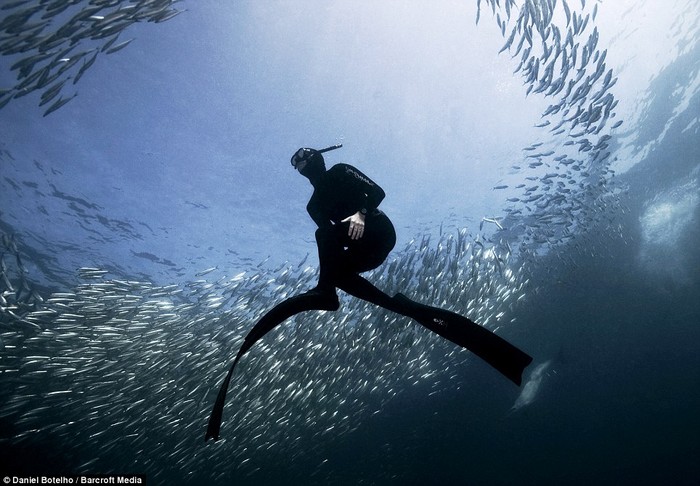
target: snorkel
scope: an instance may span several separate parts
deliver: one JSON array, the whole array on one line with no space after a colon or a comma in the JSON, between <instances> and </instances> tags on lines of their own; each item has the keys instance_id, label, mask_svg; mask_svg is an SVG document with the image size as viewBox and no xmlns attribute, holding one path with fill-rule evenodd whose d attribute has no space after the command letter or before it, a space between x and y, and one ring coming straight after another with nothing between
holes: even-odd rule
<instances>
[{"instance_id":1,"label":"snorkel","mask_svg":"<svg viewBox=\"0 0 700 486\"><path fill-rule=\"evenodd\" d=\"M335 144L337 145L330 146L326 148L318 150L318 153L323 153L341 148L344 145L340 144Z\"/></svg>"},{"instance_id":2,"label":"snorkel","mask_svg":"<svg viewBox=\"0 0 700 486\"><path fill-rule=\"evenodd\" d=\"M340 148L344 145L341 144L335 144L337 145L330 146L320 150L308 148L301 148L297 150L291 159L291 165L296 169L303 170L303 165L300 169L301 164L304 162L308 162L315 158L320 158L320 161L323 162L323 158L321 154Z\"/></svg>"}]
</instances>

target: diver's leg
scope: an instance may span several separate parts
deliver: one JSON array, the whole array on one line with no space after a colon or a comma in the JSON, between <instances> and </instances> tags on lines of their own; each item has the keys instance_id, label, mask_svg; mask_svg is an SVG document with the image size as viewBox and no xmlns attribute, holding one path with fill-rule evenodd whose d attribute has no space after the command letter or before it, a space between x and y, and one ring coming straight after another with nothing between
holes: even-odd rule
<instances>
[{"instance_id":1,"label":"diver's leg","mask_svg":"<svg viewBox=\"0 0 700 486\"><path fill-rule=\"evenodd\" d=\"M339 265L342 260L344 250L343 243L336 227L328 227L326 228L318 228L315 233L319 258L319 281L316 288L334 292L334 281L339 271Z\"/></svg>"},{"instance_id":2,"label":"diver's leg","mask_svg":"<svg viewBox=\"0 0 700 486\"><path fill-rule=\"evenodd\" d=\"M336 286L342 290L355 297L366 301L386 309L406 316L410 316L408 307L402 301L398 301L380 290L367 280L358 274L344 274L336 282Z\"/></svg>"},{"instance_id":3,"label":"diver's leg","mask_svg":"<svg viewBox=\"0 0 700 486\"><path fill-rule=\"evenodd\" d=\"M393 225L388 217L380 212L366 218L365 234L358 240L346 240L348 248L343 255L343 266L337 268L334 277L335 286L351 295L402 315L407 315L403 306L398 304L394 299L380 290L358 274L377 268L383 263L394 246L396 241L396 235Z\"/></svg>"},{"instance_id":4,"label":"diver's leg","mask_svg":"<svg viewBox=\"0 0 700 486\"><path fill-rule=\"evenodd\" d=\"M358 274L373 269L382 264L395 245L396 237L394 227L386 215L380 213L376 215L368 216L365 233L359 240L352 240L348 235L348 224L339 224L327 227L318 228L315 233L319 257L320 273L318 285L307 293L325 298L331 307L339 308L335 287L339 288L352 295L393 311L401 313L402 306L397 306L396 302Z\"/></svg>"},{"instance_id":5,"label":"diver's leg","mask_svg":"<svg viewBox=\"0 0 700 486\"><path fill-rule=\"evenodd\" d=\"M319 258L319 280L317 286L301 295L313 297L324 306L324 310L329 310L336 311L339 307L339 301L335 289L335 280L340 272L339 265L343 260L343 250L342 242L335 227L330 227L326 228L318 228L315 233Z\"/></svg>"},{"instance_id":6,"label":"diver's leg","mask_svg":"<svg viewBox=\"0 0 700 486\"><path fill-rule=\"evenodd\" d=\"M367 216L364 236L358 240L349 240L348 249L345 253L345 266L347 270L353 273L362 273L378 267L385 261L387 257L394 247L396 242L396 234L393 225L388 217L381 212L375 215Z\"/></svg>"}]
</instances>

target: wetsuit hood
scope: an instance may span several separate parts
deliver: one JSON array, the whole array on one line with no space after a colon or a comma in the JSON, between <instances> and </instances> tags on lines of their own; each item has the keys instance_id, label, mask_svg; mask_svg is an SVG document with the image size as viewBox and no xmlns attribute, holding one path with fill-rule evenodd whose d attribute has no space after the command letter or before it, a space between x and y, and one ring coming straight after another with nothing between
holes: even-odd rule
<instances>
[{"instance_id":1,"label":"wetsuit hood","mask_svg":"<svg viewBox=\"0 0 700 486\"><path fill-rule=\"evenodd\" d=\"M301 174L311 181L312 185L316 183L326 171L326 167L323 158L319 154L319 159L314 159L309 161L304 169L300 171Z\"/></svg>"},{"instance_id":2,"label":"wetsuit hood","mask_svg":"<svg viewBox=\"0 0 700 486\"><path fill-rule=\"evenodd\" d=\"M304 148L298 150L292 158L292 165L299 170L301 174L311 181L314 185L326 171L325 161L320 151L308 148Z\"/></svg>"}]
</instances>

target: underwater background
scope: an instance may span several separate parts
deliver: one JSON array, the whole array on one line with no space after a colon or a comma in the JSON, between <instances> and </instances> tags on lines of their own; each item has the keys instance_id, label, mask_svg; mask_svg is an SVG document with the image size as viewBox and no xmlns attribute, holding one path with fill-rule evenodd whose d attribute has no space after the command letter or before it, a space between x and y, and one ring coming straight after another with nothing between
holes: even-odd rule
<instances>
[{"instance_id":1,"label":"underwater background","mask_svg":"<svg viewBox=\"0 0 700 486\"><path fill-rule=\"evenodd\" d=\"M592 0L318 1L6 0L0 12L0 474L145 474L149 484L699 484L700 382L700 207L699 176L700 4L693 0L596 1ZM467 352L402 318L341 294L341 311L297 315L257 344L239 364L229 391L220 441L204 443L204 431L219 386L248 329L277 302L315 286L317 275L314 226L305 209L312 188L288 164L299 146L320 148L339 142L343 149L326 154L327 164L354 164L387 191L381 206L397 227L397 245L383 266L365 275L382 290L463 313L534 356L520 389Z\"/></svg>"}]
</instances>

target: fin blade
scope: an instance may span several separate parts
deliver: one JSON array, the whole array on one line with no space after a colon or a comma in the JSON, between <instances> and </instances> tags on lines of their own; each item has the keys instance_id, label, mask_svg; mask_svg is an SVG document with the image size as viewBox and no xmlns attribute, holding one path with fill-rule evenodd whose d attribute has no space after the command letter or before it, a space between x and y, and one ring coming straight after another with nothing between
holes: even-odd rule
<instances>
[{"instance_id":1,"label":"fin blade","mask_svg":"<svg viewBox=\"0 0 700 486\"><path fill-rule=\"evenodd\" d=\"M409 299L402 294L398 294L393 298L408 310L407 315L415 320L425 327L456 344L469 350L485 361L518 386L522 383L522 374L524 370L532 361L532 357L491 331L465 317L453 312L417 303Z\"/></svg>"},{"instance_id":2,"label":"fin blade","mask_svg":"<svg viewBox=\"0 0 700 486\"><path fill-rule=\"evenodd\" d=\"M284 300L264 315L247 334L242 345L221 386L209 419L207 431L205 437L205 441L211 438L218 441L223 417L223 409L228 388L236 365L240 359L252 346L269 332L292 316L304 311L315 310L334 310L328 301L318 295L310 294L302 294Z\"/></svg>"}]
</instances>

